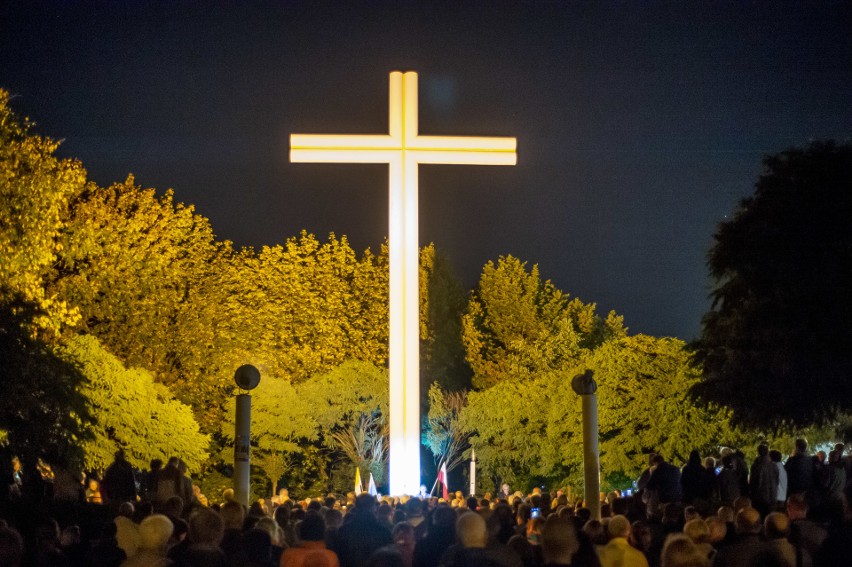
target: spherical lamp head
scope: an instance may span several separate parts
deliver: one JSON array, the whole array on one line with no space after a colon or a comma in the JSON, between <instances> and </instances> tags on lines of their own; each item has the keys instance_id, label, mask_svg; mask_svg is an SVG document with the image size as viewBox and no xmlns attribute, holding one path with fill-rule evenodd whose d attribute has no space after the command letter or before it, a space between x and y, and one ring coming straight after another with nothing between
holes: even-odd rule
<instances>
[{"instance_id":1,"label":"spherical lamp head","mask_svg":"<svg viewBox=\"0 0 852 567\"><path fill-rule=\"evenodd\" d=\"M244 390L252 390L260 383L260 373L257 368L250 364L246 364L239 367L236 371L234 376L234 380L238 387Z\"/></svg>"},{"instance_id":2,"label":"spherical lamp head","mask_svg":"<svg viewBox=\"0 0 852 567\"><path fill-rule=\"evenodd\" d=\"M593 376L594 376L594 372L591 370L586 370L585 372L577 375L572 379L572 389L579 395L590 395L595 393L597 386Z\"/></svg>"}]
</instances>

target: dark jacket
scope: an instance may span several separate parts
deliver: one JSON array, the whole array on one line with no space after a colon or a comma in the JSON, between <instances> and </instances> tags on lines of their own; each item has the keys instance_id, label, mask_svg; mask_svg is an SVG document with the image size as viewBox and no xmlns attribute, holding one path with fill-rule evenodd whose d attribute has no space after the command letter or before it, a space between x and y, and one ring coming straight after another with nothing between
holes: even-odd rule
<instances>
[{"instance_id":1,"label":"dark jacket","mask_svg":"<svg viewBox=\"0 0 852 567\"><path fill-rule=\"evenodd\" d=\"M776 502L779 477L777 466L771 460L768 455L762 457L758 456L755 460L751 468L750 481L750 495L753 502L759 504L773 506Z\"/></svg>"},{"instance_id":2,"label":"dark jacket","mask_svg":"<svg viewBox=\"0 0 852 567\"><path fill-rule=\"evenodd\" d=\"M102 494L106 497L108 502L114 505L118 505L124 502L130 502L135 503L136 499L136 488L134 475L132 467L125 459L116 459L106 470L101 484Z\"/></svg>"},{"instance_id":3,"label":"dark jacket","mask_svg":"<svg viewBox=\"0 0 852 567\"><path fill-rule=\"evenodd\" d=\"M647 487L648 490L656 491L661 503L679 502L682 498L681 481L681 474L679 469L675 466L667 462L663 462L658 465L651 475Z\"/></svg>"},{"instance_id":4,"label":"dark jacket","mask_svg":"<svg viewBox=\"0 0 852 567\"><path fill-rule=\"evenodd\" d=\"M787 460L785 467L788 479L788 495L806 492L810 492L814 486L814 465L811 457L803 453L796 453Z\"/></svg>"},{"instance_id":5,"label":"dark jacket","mask_svg":"<svg viewBox=\"0 0 852 567\"><path fill-rule=\"evenodd\" d=\"M354 517L339 528L337 544L339 548L335 550L338 554L340 562L342 567L363 567L372 553L381 547L392 543L393 539L389 530L380 523L370 511L360 511L356 509L353 513Z\"/></svg>"}]
</instances>

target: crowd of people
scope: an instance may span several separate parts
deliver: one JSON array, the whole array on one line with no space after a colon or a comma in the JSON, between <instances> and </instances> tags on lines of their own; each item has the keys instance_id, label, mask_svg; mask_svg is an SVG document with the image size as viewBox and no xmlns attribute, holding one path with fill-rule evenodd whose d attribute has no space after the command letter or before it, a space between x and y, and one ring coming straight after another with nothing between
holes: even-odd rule
<instances>
[{"instance_id":1,"label":"crowd of people","mask_svg":"<svg viewBox=\"0 0 852 567\"><path fill-rule=\"evenodd\" d=\"M791 567L852 566L852 517L847 503L852 489L850 462L839 445L828 454L810 454L802 439L788 459L762 445L750 466L741 452L729 450L703 460L696 451L682 468L655 454L630 494L617 491L601 495L600 505L588 507L559 488L550 492L540 487L527 494L511 491L506 483L494 494L465 498L460 491L447 500L425 494L409 497L382 497L353 493L294 501L286 489L244 507L226 490L222 503L210 505L191 481L179 457L155 463L141 481L120 452L99 483L77 483L76 493L57 475L52 490L34 498L31 490L10 490L0 495L0 567L92 566L97 567L550 567L554 566L647 567L772 566Z\"/></svg>"}]
</instances>

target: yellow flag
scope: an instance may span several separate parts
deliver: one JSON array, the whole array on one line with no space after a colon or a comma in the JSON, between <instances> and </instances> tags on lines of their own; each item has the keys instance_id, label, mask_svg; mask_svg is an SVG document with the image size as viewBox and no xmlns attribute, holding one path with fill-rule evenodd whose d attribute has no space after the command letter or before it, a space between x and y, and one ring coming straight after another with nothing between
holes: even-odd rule
<instances>
[{"instance_id":1,"label":"yellow flag","mask_svg":"<svg viewBox=\"0 0 852 567\"><path fill-rule=\"evenodd\" d=\"M356 496L360 495L363 491L360 472L360 468L356 466L355 481L355 486L354 491Z\"/></svg>"}]
</instances>

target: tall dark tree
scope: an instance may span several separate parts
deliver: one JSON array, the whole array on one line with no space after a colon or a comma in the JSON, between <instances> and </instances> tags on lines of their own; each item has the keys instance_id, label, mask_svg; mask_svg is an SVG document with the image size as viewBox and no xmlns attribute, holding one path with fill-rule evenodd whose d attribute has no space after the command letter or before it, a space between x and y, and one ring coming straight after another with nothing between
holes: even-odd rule
<instances>
[{"instance_id":1,"label":"tall dark tree","mask_svg":"<svg viewBox=\"0 0 852 567\"><path fill-rule=\"evenodd\" d=\"M720 224L707 263L714 281L712 309L703 317L701 337L697 344L696 360L704 367L704 380L693 391L703 398L730 406L738 423L757 426L802 425L831 422L841 412L852 410L852 145L823 142L767 157L753 196L742 200L732 219Z\"/></svg>"},{"instance_id":2,"label":"tall dark tree","mask_svg":"<svg viewBox=\"0 0 852 567\"><path fill-rule=\"evenodd\" d=\"M28 472L35 471L38 459L64 467L81 465L83 456L81 443L91 438L90 426L92 418L85 396L80 392L86 380L79 366L55 356L50 345L35 337L36 321L44 316L44 312L30 301L3 288L3 298L0 302L0 381L3 386L3 395L0 399L0 437L11 453L20 457Z\"/></svg>"}]
</instances>

